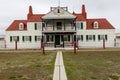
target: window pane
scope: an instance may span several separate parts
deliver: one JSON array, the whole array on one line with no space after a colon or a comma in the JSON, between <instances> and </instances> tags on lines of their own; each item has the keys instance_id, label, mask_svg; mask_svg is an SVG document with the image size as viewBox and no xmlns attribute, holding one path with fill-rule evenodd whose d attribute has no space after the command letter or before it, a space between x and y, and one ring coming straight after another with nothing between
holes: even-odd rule
<instances>
[{"instance_id":1,"label":"window pane","mask_svg":"<svg viewBox=\"0 0 120 80\"><path fill-rule=\"evenodd\" d=\"M92 35L88 35L88 40L92 40Z\"/></svg>"},{"instance_id":2,"label":"window pane","mask_svg":"<svg viewBox=\"0 0 120 80\"><path fill-rule=\"evenodd\" d=\"M105 38L105 36L104 35L100 35L100 40L106 39Z\"/></svg>"},{"instance_id":3,"label":"window pane","mask_svg":"<svg viewBox=\"0 0 120 80\"><path fill-rule=\"evenodd\" d=\"M76 26L79 30L80 28L80 23L76 23Z\"/></svg>"}]
</instances>

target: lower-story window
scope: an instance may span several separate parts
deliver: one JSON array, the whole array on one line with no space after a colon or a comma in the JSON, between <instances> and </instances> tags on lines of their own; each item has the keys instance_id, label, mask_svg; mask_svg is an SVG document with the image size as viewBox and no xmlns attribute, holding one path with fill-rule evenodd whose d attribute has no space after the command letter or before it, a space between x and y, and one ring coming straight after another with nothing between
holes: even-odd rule
<instances>
[{"instance_id":1,"label":"lower-story window","mask_svg":"<svg viewBox=\"0 0 120 80\"><path fill-rule=\"evenodd\" d=\"M53 35L47 35L46 37L46 41L49 42L54 41L54 39Z\"/></svg>"},{"instance_id":2,"label":"lower-story window","mask_svg":"<svg viewBox=\"0 0 120 80\"><path fill-rule=\"evenodd\" d=\"M83 35L77 35L77 40L83 41Z\"/></svg>"},{"instance_id":3,"label":"lower-story window","mask_svg":"<svg viewBox=\"0 0 120 80\"><path fill-rule=\"evenodd\" d=\"M10 36L10 42L16 41L19 42L19 36Z\"/></svg>"},{"instance_id":4,"label":"lower-story window","mask_svg":"<svg viewBox=\"0 0 120 80\"><path fill-rule=\"evenodd\" d=\"M99 41L104 39L107 40L108 38L107 34L103 35L98 35L98 39Z\"/></svg>"},{"instance_id":5,"label":"lower-story window","mask_svg":"<svg viewBox=\"0 0 120 80\"><path fill-rule=\"evenodd\" d=\"M64 41L70 41L70 35L64 35Z\"/></svg>"},{"instance_id":6,"label":"lower-story window","mask_svg":"<svg viewBox=\"0 0 120 80\"><path fill-rule=\"evenodd\" d=\"M42 40L40 38L40 36L35 36L35 42Z\"/></svg>"},{"instance_id":7,"label":"lower-story window","mask_svg":"<svg viewBox=\"0 0 120 80\"><path fill-rule=\"evenodd\" d=\"M22 38L23 42L31 41L30 42L32 41L32 37L30 36L23 36Z\"/></svg>"},{"instance_id":8,"label":"lower-story window","mask_svg":"<svg viewBox=\"0 0 120 80\"><path fill-rule=\"evenodd\" d=\"M89 41L95 41L96 37L95 39L95 35L86 35L86 40Z\"/></svg>"}]
</instances>

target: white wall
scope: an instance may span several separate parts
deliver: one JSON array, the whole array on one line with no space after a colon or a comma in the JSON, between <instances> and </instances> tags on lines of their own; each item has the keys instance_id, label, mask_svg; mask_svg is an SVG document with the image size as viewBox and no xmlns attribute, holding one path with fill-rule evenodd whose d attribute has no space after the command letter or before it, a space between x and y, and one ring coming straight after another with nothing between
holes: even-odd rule
<instances>
[{"instance_id":1,"label":"white wall","mask_svg":"<svg viewBox=\"0 0 120 80\"><path fill-rule=\"evenodd\" d=\"M5 46L5 40L4 42L5 35L0 35L0 48L4 48Z\"/></svg>"},{"instance_id":2,"label":"white wall","mask_svg":"<svg viewBox=\"0 0 120 80\"><path fill-rule=\"evenodd\" d=\"M20 39L18 43L18 49L35 49L33 48L38 49L41 47L41 41L35 42L35 38L34 40L35 36L42 36L42 30L41 32L42 28L42 27L41 23L37 23L38 26L41 27L39 30L35 30L34 27L34 23L33 22L29 22L28 24L27 22L27 26L28 26L26 31L20 31L22 30L18 31L6 31L6 36L5 37L6 43L6 47L9 49L15 49L15 41L11 42L10 41L10 36L19 36L19 40ZM22 40L22 36L31 36L32 37L32 41L30 42L23 42Z\"/></svg>"},{"instance_id":3,"label":"white wall","mask_svg":"<svg viewBox=\"0 0 120 80\"><path fill-rule=\"evenodd\" d=\"M0 40L0 48L4 48L5 47L4 42L4 40Z\"/></svg>"},{"instance_id":4,"label":"white wall","mask_svg":"<svg viewBox=\"0 0 120 80\"><path fill-rule=\"evenodd\" d=\"M7 31L6 34L6 38L5 36L6 40L6 44L7 46L5 47L13 49L15 48L15 42L13 41L14 42L10 42L10 36L19 36L20 41L18 43L18 49L32 48L40 48L41 42L40 44L40 40L39 42L35 42L34 36L35 37L37 35L42 35L41 31ZM31 42L27 41L29 42L23 42L22 40L22 36L31 36L32 37L32 41Z\"/></svg>"},{"instance_id":5,"label":"white wall","mask_svg":"<svg viewBox=\"0 0 120 80\"><path fill-rule=\"evenodd\" d=\"M78 41L79 45L77 46L82 47L90 47L88 48L93 47L95 48L96 47L100 48L103 47L103 40L98 41L100 40L98 40L98 35L106 35L107 33L108 38L106 42L104 43L106 43L106 47L114 47L115 31L114 29L98 29L94 30L93 29L89 30L77 30L77 35L83 35L84 36L83 39L84 37L83 41L78 40L80 41ZM86 35L95 35L96 37L95 41L91 40L92 41L86 41Z\"/></svg>"}]
</instances>

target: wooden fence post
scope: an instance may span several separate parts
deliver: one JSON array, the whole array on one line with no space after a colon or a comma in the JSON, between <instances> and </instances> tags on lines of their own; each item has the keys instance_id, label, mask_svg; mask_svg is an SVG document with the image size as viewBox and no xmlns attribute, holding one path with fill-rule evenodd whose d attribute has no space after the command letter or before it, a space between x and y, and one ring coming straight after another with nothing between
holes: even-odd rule
<instances>
[{"instance_id":1,"label":"wooden fence post","mask_svg":"<svg viewBox=\"0 0 120 80\"><path fill-rule=\"evenodd\" d=\"M74 54L76 54L76 42L74 42Z\"/></svg>"},{"instance_id":2,"label":"wooden fence post","mask_svg":"<svg viewBox=\"0 0 120 80\"><path fill-rule=\"evenodd\" d=\"M17 40L15 40L15 50L17 50L18 49Z\"/></svg>"},{"instance_id":3,"label":"wooden fence post","mask_svg":"<svg viewBox=\"0 0 120 80\"><path fill-rule=\"evenodd\" d=\"M103 49L105 49L105 39L103 39Z\"/></svg>"}]
</instances>

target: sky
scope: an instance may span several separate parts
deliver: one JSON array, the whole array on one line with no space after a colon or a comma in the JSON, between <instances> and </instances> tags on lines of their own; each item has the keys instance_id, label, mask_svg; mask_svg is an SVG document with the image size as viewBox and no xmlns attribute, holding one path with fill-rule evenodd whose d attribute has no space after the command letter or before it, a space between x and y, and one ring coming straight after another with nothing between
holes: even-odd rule
<instances>
[{"instance_id":1,"label":"sky","mask_svg":"<svg viewBox=\"0 0 120 80\"><path fill-rule=\"evenodd\" d=\"M116 29L116 33L120 33L120 8L119 10L120 6L120 0L9 0L11 1L7 0L0 0L0 35L5 35L5 29L15 20L25 20L27 17L28 9L30 5L33 7L33 13L36 14L45 14L49 12L50 11L50 7L57 7L59 5L62 7L68 7L68 11L72 13L73 11L77 13L81 13L81 8L82 4L85 4L87 15L88 18L106 18Z\"/></svg>"}]
</instances>

